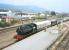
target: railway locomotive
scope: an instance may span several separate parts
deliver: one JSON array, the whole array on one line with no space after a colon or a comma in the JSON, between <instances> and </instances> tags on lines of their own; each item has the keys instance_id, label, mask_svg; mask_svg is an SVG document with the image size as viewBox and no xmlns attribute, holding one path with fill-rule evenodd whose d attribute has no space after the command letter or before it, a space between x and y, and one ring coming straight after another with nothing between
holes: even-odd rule
<instances>
[{"instance_id":1,"label":"railway locomotive","mask_svg":"<svg viewBox=\"0 0 69 50\"><path fill-rule=\"evenodd\" d=\"M51 20L48 20L40 22L35 22L28 24L19 26L16 31L17 33L17 35L15 37L17 40L18 41L23 39L31 35L44 29L48 27L56 25L60 23L61 23L61 22L55 19ZM69 21L67 20L69 19L65 20L65 21ZM64 21L64 20L63 19L63 21Z\"/></svg>"}]
</instances>

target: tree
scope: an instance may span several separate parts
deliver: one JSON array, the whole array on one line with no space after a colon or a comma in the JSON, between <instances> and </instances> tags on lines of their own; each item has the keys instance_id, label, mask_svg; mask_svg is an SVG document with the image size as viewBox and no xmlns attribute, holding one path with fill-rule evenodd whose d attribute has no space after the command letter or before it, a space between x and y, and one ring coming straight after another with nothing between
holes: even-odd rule
<instances>
[{"instance_id":1,"label":"tree","mask_svg":"<svg viewBox=\"0 0 69 50\"><path fill-rule=\"evenodd\" d=\"M41 13L36 14L38 15L39 18Z\"/></svg>"},{"instance_id":2,"label":"tree","mask_svg":"<svg viewBox=\"0 0 69 50\"><path fill-rule=\"evenodd\" d=\"M64 13L63 12L62 17L68 17L68 14Z\"/></svg>"},{"instance_id":3,"label":"tree","mask_svg":"<svg viewBox=\"0 0 69 50\"><path fill-rule=\"evenodd\" d=\"M51 11L51 15L53 16L56 15L55 11Z\"/></svg>"}]
</instances>

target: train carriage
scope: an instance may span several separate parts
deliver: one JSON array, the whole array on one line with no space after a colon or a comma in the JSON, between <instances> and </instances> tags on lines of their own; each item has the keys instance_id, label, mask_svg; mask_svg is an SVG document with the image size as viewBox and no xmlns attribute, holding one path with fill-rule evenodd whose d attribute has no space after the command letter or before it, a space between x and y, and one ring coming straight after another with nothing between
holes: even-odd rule
<instances>
[{"instance_id":1,"label":"train carriage","mask_svg":"<svg viewBox=\"0 0 69 50\"><path fill-rule=\"evenodd\" d=\"M40 22L35 22L28 24L20 26L17 30L16 29L17 34L15 38L19 40L23 39L23 38L28 36L32 34L40 31L50 26L53 26L61 23L62 22L55 19L51 19L53 20L47 20ZM63 19L63 21L69 21L69 19Z\"/></svg>"}]
</instances>

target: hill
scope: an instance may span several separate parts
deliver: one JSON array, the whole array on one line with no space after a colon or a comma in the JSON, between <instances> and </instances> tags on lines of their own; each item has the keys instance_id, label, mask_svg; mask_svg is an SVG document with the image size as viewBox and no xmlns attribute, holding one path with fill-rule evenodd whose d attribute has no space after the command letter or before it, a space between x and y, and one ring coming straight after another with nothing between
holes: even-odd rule
<instances>
[{"instance_id":1,"label":"hill","mask_svg":"<svg viewBox=\"0 0 69 50\"><path fill-rule=\"evenodd\" d=\"M0 9L5 9L16 10L16 11L19 10L17 11L29 12L34 12L35 13L47 11L45 9L35 6L30 6L26 5L22 6L18 6L6 4L0 4Z\"/></svg>"}]
</instances>

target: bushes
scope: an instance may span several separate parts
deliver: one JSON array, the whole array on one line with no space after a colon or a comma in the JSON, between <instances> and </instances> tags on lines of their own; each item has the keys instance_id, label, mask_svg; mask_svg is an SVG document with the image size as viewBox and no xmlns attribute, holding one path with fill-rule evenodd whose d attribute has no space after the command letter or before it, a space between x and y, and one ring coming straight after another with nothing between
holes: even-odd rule
<instances>
[{"instance_id":1,"label":"bushes","mask_svg":"<svg viewBox=\"0 0 69 50\"><path fill-rule=\"evenodd\" d=\"M13 25L17 23L19 21L15 20L12 20L11 23L11 25Z\"/></svg>"},{"instance_id":2,"label":"bushes","mask_svg":"<svg viewBox=\"0 0 69 50\"><path fill-rule=\"evenodd\" d=\"M4 21L1 21L0 23L0 27L5 27L10 26L10 24Z\"/></svg>"},{"instance_id":3,"label":"bushes","mask_svg":"<svg viewBox=\"0 0 69 50\"><path fill-rule=\"evenodd\" d=\"M35 17L32 17L32 19L46 19L46 17L44 16L39 16Z\"/></svg>"},{"instance_id":4,"label":"bushes","mask_svg":"<svg viewBox=\"0 0 69 50\"><path fill-rule=\"evenodd\" d=\"M7 22L3 20L4 21L0 21L0 27L6 27L11 26L17 23L18 21L17 20L13 20L9 22Z\"/></svg>"}]
</instances>

